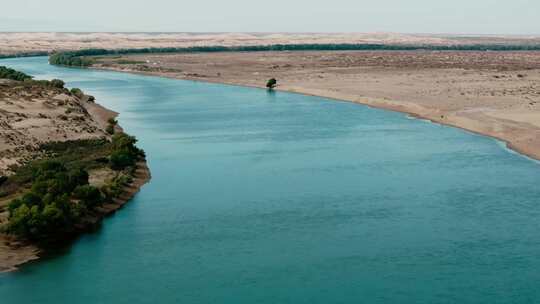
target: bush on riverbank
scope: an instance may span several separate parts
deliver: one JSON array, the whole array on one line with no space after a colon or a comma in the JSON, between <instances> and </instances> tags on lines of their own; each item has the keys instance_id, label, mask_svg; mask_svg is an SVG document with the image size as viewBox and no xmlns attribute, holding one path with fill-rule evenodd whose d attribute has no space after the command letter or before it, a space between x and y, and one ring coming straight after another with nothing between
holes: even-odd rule
<instances>
[{"instance_id":1,"label":"bush on riverbank","mask_svg":"<svg viewBox=\"0 0 540 304\"><path fill-rule=\"evenodd\" d=\"M272 79L269 79L266 85L267 88L269 89L273 89L275 88L277 84L277 80L274 78L270 78Z\"/></svg>"},{"instance_id":2,"label":"bush on riverbank","mask_svg":"<svg viewBox=\"0 0 540 304\"><path fill-rule=\"evenodd\" d=\"M86 58L81 55L78 55L78 52L61 52L50 55L49 60L49 64L68 66L81 67L85 67L90 66L93 62L93 60Z\"/></svg>"},{"instance_id":3,"label":"bush on riverbank","mask_svg":"<svg viewBox=\"0 0 540 304\"><path fill-rule=\"evenodd\" d=\"M6 232L32 240L58 238L74 232L75 226L104 202L105 198L111 199L120 195L124 186L132 181L131 175L137 160L144 156L144 152L135 146L136 141L135 137L120 133L114 136L112 141L97 142L85 141L79 148L77 142L53 144L57 150L62 150L62 154L54 158L29 165L19 171L15 178L22 184L27 181L29 190L22 197L12 200L8 206L9 219ZM108 156L110 167L116 170L122 170L111 180L100 189L89 184L89 178L88 169L102 167L108 163L103 161L103 155ZM95 144L93 151L84 148Z\"/></svg>"},{"instance_id":4,"label":"bush on riverbank","mask_svg":"<svg viewBox=\"0 0 540 304\"><path fill-rule=\"evenodd\" d=\"M65 85L64 81L58 79L46 80L34 80L33 77L25 73L18 71L14 69L3 66L0 66L0 79L8 79L16 81L21 81L23 85L36 85L54 88L60 89L64 89L64 85Z\"/></svg>"},{"instance_id":5,"label":"bush on riverbank","mask_svg":"<svg viewBox=\"0 0 540 304\"><path fill-rule=\"evenodd\" d=\"M110 160L111 168L115 170L122 170L127 167L134 166L137 160L145 157L144 151L136 147L137 139L124 133L118 133L113 136L112 141L113 151L110 156Z\"/></svg>"},{"instance_id":6,"label":"bush on riverbank","mask_svg":"<svg viewBox=\"0 0 540 304\"><path fill-rule=\"evenodd\" d=\"M102 198L97 188L88 185L88 172L82 168L69 170L59 161L49 160L41 163L33 169L32 185L30 190L19 199L15 199L8 204L9 220L6 231L13 234L30 239L48 238L72 232L76 223L89 211L93 209ZM77 197L80 201L74 201Z\"/></svg>"},{"instance_id":7,"label":"bush on riverbank","mask_svg":"<svg viewBox=\"0 0 540 304\"><path fill-rule=\"evenodd\" d=\"M134 145L138 141L133 137L123 133L117 133L110 142L104 139L92 140L80 140L45 144L41 148L47 156L45 160L37 161L21 167L0 186L0 191L13 194L21 191L26 193L18 198L11 201L7 207L9 215L5 231L16 236L31 240L61 239L66 235L72 234L76 230L76 226L84 221L85 217L93 214L97 208L105 202L121 195L124 187L131 182L136 163L145 153ZM113 168L117 172L114 177L99 188L89 184L89 177L88 170L97 169L106 167Z\"/></svg>"},{"instance_id":8,"label":"bush on riverbank","mask_svg":"<svg viewBox=\"0 0 540 304\"><path fill-rule=\"evenodd\" d=\"M0 78L3 79L7 79L19 81L31 80L33 77L24 73L4 66L0 66Z\"/></svg>"},{"instance_id":9,"label":"bush on riverbank","mask_svg":"<svg viewBox=\"0 0 540 304\"><path fill-rule=\"evenodd\" d=\"M79 98L82 98L84 95L83 91L81 89L77 88L72 88L70 91L71 94Z\"/></svg>"}]
</instances>

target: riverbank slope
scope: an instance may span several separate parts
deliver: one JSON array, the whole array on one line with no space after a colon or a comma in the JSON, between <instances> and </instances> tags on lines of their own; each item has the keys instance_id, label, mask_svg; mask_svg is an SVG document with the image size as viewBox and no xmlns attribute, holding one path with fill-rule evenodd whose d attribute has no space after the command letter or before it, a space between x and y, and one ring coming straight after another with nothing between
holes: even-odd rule
<instances>
[{"instance_id":1,"label":"riverbank slope","mask_svg":"<svg viewBox=\"0 0 540 304\"><path fill-rule=\"evenodd\" d=\"M0 114L0 174L2 178L0 184L0 227L6 227L9 220L9 205L13 200L28 192L29 183L16 176L20 170L25 170L28 166L37 160L54 158L54 153L42 147L51 144L66 143L69 149L77 149L77 142L110 140L111 136L106 130L110 123L118 114L94 102L94 98L79 91L69 91L61 87L52 87L47 84L0 79L0 103L2 107ZM97 224L107 215L120 208L135 195L150 178L150 173L145 161L141 160L137 163L130 182L125 184L114 199L105 201L103 205L85 216L84 221L75 228L80 233ZM10 271L22 264L37 259L45 252L33 242L26 241L21 238L0 232L0 272ZM119 175L112 170L95 166L88 170L90 186L101 187ZM115 126L116 132L120 132L122 128ZM65 155L75 155L68 150ZM85 160L80 163L88 163L92 160Z\"/></svg>"}]
</instances>

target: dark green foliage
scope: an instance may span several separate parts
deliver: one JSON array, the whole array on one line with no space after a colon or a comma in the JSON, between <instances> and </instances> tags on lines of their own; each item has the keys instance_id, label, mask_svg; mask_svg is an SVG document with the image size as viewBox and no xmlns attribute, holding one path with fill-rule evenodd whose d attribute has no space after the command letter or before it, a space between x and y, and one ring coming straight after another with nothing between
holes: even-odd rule
<instances>
[{"instance_id":1,"label":"dark green foliage","mask_svg":"<svg viewBox=\"0 0 540 304\"><path fill-rule=\"evenodd\" d=\"M448 51L513 51L540 50L540 44L524 44L520 45L502 44L477 44L455 45L437 45L371 44L366 43L364 44L282 44L268 45L246 46L201 46L174 48L176 47L158 48L124 49L107 50L109 49L89 49L76 51L62 52L53 54L48 58L51 64L81 67L86 67L90 66L95 62L93 58L87 57L95 56L137 54L160 53L184 53L207 52L246 52L269 51L325 51L386 50L402 50L400 51L415 50ZM134 64L138 62L133 61L119 60L120 64Z\"/></svg>"},{"instance_id":2,"label":"dark green foliage","mask_svg":"<svg viewBox=\"0 0 540 304\"><path fill-rule=\"evenodd\" d=\"M86 58L81 55L76 55L80 52L60 52L62 53L57 53L50 55L49 60L49 64L59 65L79 67L85 67L89 66L94 62L91 60Z\"/></svg>"},{"instance_id":3,"label":"dark green foliage","mask_svg":"<svg viewBox=\"0 0 540 304\"><path fill-rule=\"evenodd\" d=\"M4 175L0 176L0 185L1 185L8 180L8 177L6 176L2 176Z\"/></svg>"},{"instance_id":4,"label":"dark green foliage","mask_svg":"<svg viewBox=\"0 0 540 304\"><path fill-rule=\"evenodd\" d=\"M4 66L0 66L0 78L3 79L9 79L19 81L31 80L33 77L24 73Z\"/></svg>"},{"instance_id":5,"label":"dark green foliage","mask_svg":"<svg viewBox=\"0 0 540 304\"><path fill-rule=\"evenodd\" d=\"M118 64L124 65L135 64L141 64L146 63L142 61L130 60L121 59L115 62Z\"/></svg>"},{"instance_id":6,"label":"dark green foliage","mask_svg":"<svg viewBox=\"0 0 540 304\"><path fill-rule=\"evenodd\" d=\"M71 94L72 94L79 98L82 98L84 95L83 91L81 89L77 88L73 88L70 90Z\"/></svg>"},{"instance_id":7,"label":"dark green foliage","mask_svg":"<svg viewBox=\"0 0 540 304\"><path fill-rule=\"evenodd\" d=\"M78 205L70 200L73 195L74 190L88 185L88 173L81 169L72 170L68 172L67 168L61 163L57 161L44 161L34 168L32 179L33 184L30 191L18 199L13 200L8 206L9 220L6 230L10 233L30 239L57 237L62 234L72 232L73 224L79 221L82 214ZM96 206L99 199L90 189L86 191L79 190L84 197L83 201L90 206Z\"/></svg>"},{"instance_id":8,"label":"dark green foliage","mask_svg":"<svg viewBox=\"0 0 540 304\"><path fill-rule=\"evenodd\" d=\"M64 89L65 84L62 80L56 79L50 80L34 80L33 77L24 73L4 66L0 66L0 79L9 79L17 81L22 81L24 85L28 85L30 86L34 85L55 88L60 89Z\"/></svg>"},{"instance_id":9,"label":"dark green foliage","mask_svg":"<svg viewBox=\"0 0 540 304\"><path fill-rule=\"evenodd\" d=\"M85 185L89 183L89 175L87 171L81 168L76 168L69 171L70 183L72 185Z\"/></svg>"},{"instance_id":10,"label":"dark green foliage","mask_svg":"<svg viewBox=\"0 0 540 304\"><path fill-rule=\"evenodd\" d=\"M54 79L50 81L50 85L53 87L63 89L65 84L64 81L58 79Z\"/></svg>"},{"instance_id":11,"label":"dark green foliage","mask_svg":"<svg viewBox=\"0 0 540 304\"><path fill-rule=\"evenodd\" d=\"M109 199L120 196L122 194L123 188L127 185L132 182L132 178L131 177L127 175L121 174L116 177L109 183L101 188L102 193Z\"/></svg>"},{"instance_id":12,"label":"dark green foliage","mask_svg":"<svg viewBox=\"0 0 540 304\"><path fill-rule=\"evenodd\" d=\"M88 185L82 185L75 188L73 192L75 198L80 200L80 204L81 203L88 209L92 209L99 206L103 203L103 196L98 188Z\"/></svg>"},{"instance_id":13,"label":"dark green foliage","mask_svg":"<svg viewBox=\"0 0 540 304\"><path fill-rule=\"evenodd\" d=\"M69 171L72 178L77 175L73 172L82 168L89 170L106 166L109 163L108 158L112 151L112 143L104 139L90 139L88 140L80 140L60 142L53 142L41 145L40 150L44 152L49 160L56 160L52 162L48 161L36 161L20 167L15 170L15 174L9 176L5 182L0 185L0 192L6 195L11 195L17 193L19 189L23 188L27 189L31 188L40 189L47 189L48 185L44 185L40 183L33 182L34 176L41 175L35 171L44 170L43 162L47 163L46 167L54 169L57 163L63 164Z\"/></svg>"},{"instance_id":14,"label":"dark green foliage","mask_svg":"<svg viewBox=\"0 0 540 304\"><path fill-rule=\"evenodd\" d=\"M29 52L14 54L6 54L0 55L0 59L15 58L28 57L43 56L47 56L49 53L45 51L41 51L43 52Z\"/></svg>"},{"instance_id":15,"label":"dark green foliage","mask_svg":"<svg viewBox=\"0 0 540 304\"><path fill-rule=\"evenodd\" d=\"M269 79L266 85L267 88L269 89L273 89L277 84L277 80L274 78L270 78L272 79Z\"/></svg>"},{"instance_id":16,"label":"dark green foliage","mask_svg":"<svg viewBox=\"0 0 540 304\"><path fill-rule=\"evenodd\" d=\"M116 151L111 154L110 159L111 167L115 170L121 170L129 166L133 166L135 164L135 160L128 151Z\"/></svg>"},{"instance_id":17,"label":"dark green foliage","mask_svg":"<svg viewBox=\"0 0 540 304\"><path fill-rule=\"evenodd\" d=\"M121 170L127 168L125 167L134 166L136 162L139 158L144 157L144 152L136 147L135 145L137 141L135 137L128 135L124 133L118 133L113 136L112 140L113 152L111 153L110 160L111 168L115 170Z\"/></svg>"},{"instance_id":18,"label":"dark green foliage","mask_svg":"<svg viewBox=\"0 0 540 304\"><path fill-rule=\"evenodd\" d=\"M20 168L0 186L2 192L11 193L22 187L29 190L19 198L13 200L8 204L9 220L5 230L9 233L32 240L40 240L63 237L74 232L76 224L80 223L83 218L104 203L105 198L110 199L119 196L126 185L132 181L130 176L137 161L144 156L144 152L135 146L137 140L133 137L123 133L113 135L111 143L105 139L95 140L86 140L50 143L40 147L51 159L36 162ZM95 168L100 168L107 165L107 160L112 169L121 170L113 180L99 189L88 184L89 180L88 169Z\"/></svg>"},{"instance_id":19,"label":"dark green foliage","mask_svg":"<svg viewBox=\"0 0 540 304\"><path fill-rule=\"evenodd\" d=\"M118 123L118 122L114 117L110 117L107 121L110 125L116 126Z\"/></svg>"}]
</instances>

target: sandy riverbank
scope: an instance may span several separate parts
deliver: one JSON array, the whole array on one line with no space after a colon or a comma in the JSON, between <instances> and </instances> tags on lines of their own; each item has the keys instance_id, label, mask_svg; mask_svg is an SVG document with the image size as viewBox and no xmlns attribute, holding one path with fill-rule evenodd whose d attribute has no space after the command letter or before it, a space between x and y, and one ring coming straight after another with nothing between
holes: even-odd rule
<instances>
[{"instance_id":1,"label":"sandy riverbank","mask_svg":"<svg viewBox=\"0 0 540 304\"><path fill-rule=\"evenodd\" d=\"M144 55L131 55L113 59L102 59L95 68L175 78L264 88L267 79L274 77L278 79L278 90L312 95L359 103L378 108L407 113L422 118L500 139L508 143L509 147L532 158L540 159L540 52L435 52L419 51L403 52L368 51L364 52L283 52Z\"/></svg>"},{"instance_id":2,"label":"sandy riverbank","mask_svg":"<svg viewBox=\"0 0 540 304\"><path fill-rule=\"evenodd\" d=\"M8 175L12 173L11 165L24 163L42 155L37 146L44 143L71 140L100 138L110 136L104 131L108 123L108 119L115 117L119 114L94 102L87 96L79 97L67 94L60 89L36 87L23 87L17 82L2 80L0 84L0 102L3 106L0 112L0 175ZM150 172L145 162L141 160L138 164L131 183L125 187L119 197L99 208L78 227L81 233L98 224L103 218L119 209L131 199L150 178ZM18 240L11 236L0 233L0 272L13 271L20 265L37 259L45 252L33 244ZM0 226L4 225L7 221L8 212L6 207L9 202L21 194L17 188L15 193L0 198ZM90 184L104 182L112 172L90 172ZM117 131L122 130L117 126Z\"/></svg>"}]
</instances>

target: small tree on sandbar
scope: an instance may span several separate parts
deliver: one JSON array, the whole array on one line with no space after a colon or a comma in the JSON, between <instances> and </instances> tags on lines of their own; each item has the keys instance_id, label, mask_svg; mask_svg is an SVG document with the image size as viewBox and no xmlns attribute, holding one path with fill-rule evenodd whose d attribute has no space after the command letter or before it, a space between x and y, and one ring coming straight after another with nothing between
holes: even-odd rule
<instances>
[{"instance_id":1,"label":"small tree on sandbar","mask_svg":"<svg viewBox=\"0 0 540 304\"><path fill-rule=\"evenodd\" d=\"M271 90L274 89L277 84L277 80L274 78L270 78L272 79L269 79L266 85L267 88Z\"/></svg>"}]
</instances>

